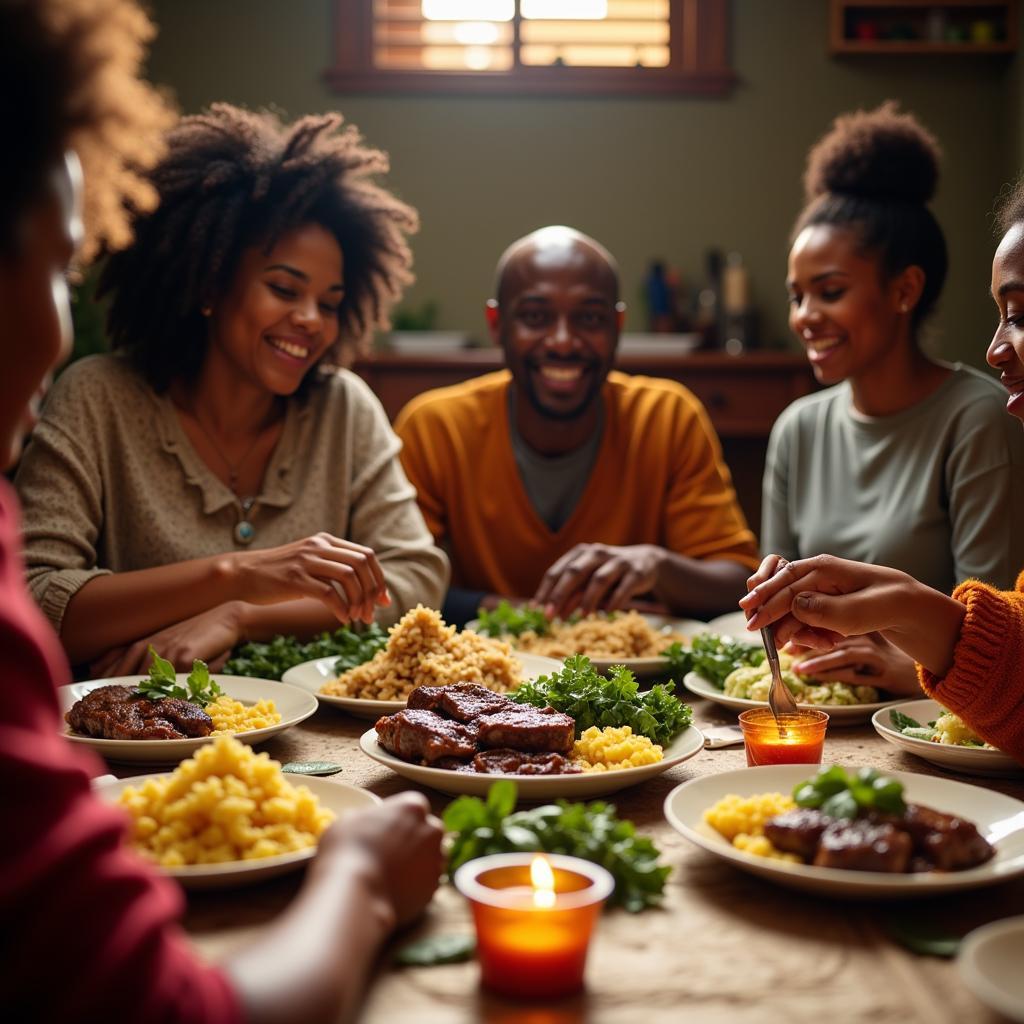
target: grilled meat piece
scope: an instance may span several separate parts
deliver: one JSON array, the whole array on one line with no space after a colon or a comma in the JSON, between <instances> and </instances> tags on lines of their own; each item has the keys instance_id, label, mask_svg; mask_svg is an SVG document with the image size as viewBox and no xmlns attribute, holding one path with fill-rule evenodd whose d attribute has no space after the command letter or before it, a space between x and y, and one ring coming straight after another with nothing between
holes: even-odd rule
<instances>
[{"instance_id":1,"label":"grilled meat piece","mask_svg":"<svg viewBox=\"0 0 1024 1024\"><path fill-rule=\"evenodd\" d=\"M440 769L463 772L473 773L475 770L473 766L473 762L461 758L453 757L442 757L429 766Z\"/></svg>"},{"instance_id":2,"label":"grilled meat piece","mask_svg":"<svg viewBox=\"0 0 1024 1024\"><path fill-rule=\"evenodd\" d=\"M813 859L822 835L830 824L836 820L816 809L798 808L778 815L765 822L764 833L773 846L781 851L795 854L809 862Z\"/></svg>"},{"instance_id":3,"label":"grilled meat piece","mask_svg":"<svg viewBox=\"0 0 1024 1024\"><path fill-rule=\"evenodd\" d=\"M876 823L863 819L833 821L823 832L812 864L817 866L842 869L904 873L909 868L913 847L909 834L889 824Z\"/></svg>"},{"instance_id":4,"label":"grilled meat piece","mask_svg":"<svg viewBox=\"0 0 1024 1024\"><path fill-rule=\"evenodd\" d=\"M527 705L513 708L479 718L479 744L481 749L496 748L509 748L520 751L568 753L573 748L575 723L573 718L550 707L539 709Z\"/></svg>"},{"instance_id":5,"label":"grilled meat piece","mask_svg":"<svg viewBox=\"0 0 1024 1024\"><path fill-rule=\"evenodd\" d=\"M544 775L581 773L581 769L567 760L559 754L551 752L530 754L515 750L498 748L484 751L476 755L472 762L472 770L479 773L492 774Z\"/></svg>"},{"instance_id":6,"label":"grilled meat piece","mask_svg":"<svg viewBox=\"0 0 1024 1024\"><path fill-rule=\"evenodd\" d=\"M395 714L380 718L375 726L380 744L385 748L404 760L431 764L445 757L470 758L476 754L476 729L447 719L432 711L420 709L406 709Z\"/></svg>"},{"instance_id":7,"label":"grilled meat piece","mask_svg":"<svg viewBox=\"0 0 1024 1024\"><path fill-rule=\"evenodd\" d=\"M415 688L410 695L407 703L408 709L425 709L432 710L464 723L469 723L482 716L518 707L510 698L470 682L444 686Z\"/></svg>"},{"instance_id":8,"label":"grilled meat piece","mask_svg":"<svg viewBox=\"0 0 1024 1024\"><path fill-rule=\"evenodd\" d=\"M204 737L213 731L213 721L199 705L176 698L150 699L131 687L113 684L95 689L73 705L64 718L75 732L99 738L114 739L174 739Z\"/></svg>"},{"instance_id":9,"label":"grilled meat piece","mask_svg":"<svg viewBox=\"0 0 1024 1024\"><path fill-rule=\"evenodd\" d=\"M956 871L974 867L987 861L995 855L995 850L970 821L916 804L909 804L898 827L908 832L913 842L914 852L929 863L934 869L944 871Z\"/></svg>"}]
</instances>

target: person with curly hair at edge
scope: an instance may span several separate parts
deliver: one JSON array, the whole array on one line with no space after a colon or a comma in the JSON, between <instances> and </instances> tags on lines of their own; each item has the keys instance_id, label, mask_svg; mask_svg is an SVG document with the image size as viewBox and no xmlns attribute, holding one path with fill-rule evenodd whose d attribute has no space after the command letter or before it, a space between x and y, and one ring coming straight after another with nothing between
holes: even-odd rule
<instances>
[{"instance_id":1,"label":"person with curly hair at edge","mask_svg":"<svg viewBox=\"0 0 1024 1024\"><path fill-rule=\"evenodd\" d=\"M254 942L232 953L217 968L206 964L190 949L176 921L184 905L177 886L159 876L124 845L125 815L92 795L89 781L103 766L62 737L56 686L70 681L69 669L56 638L25 589L14 490L0 477L0 654L4 672L0 725L0 797L11 832L0 856L0 977L6 1019L14 1021L112 1021L154 1024L269 1024L334 1020L354 1012L379 950L392 929L418 916L434 892L441 866L440 829L421 795L404 794L327 830L298 897ZM68 355L71 336L66 274L78 248L80 260L130 241L125 203L141 211L153 207L158 195L139 172L159 159L162 135L174 115L139 74L152 28L133 0L0 0L0 110L18 145L0 165L0 346L6 371L0 378L0 468L11 466L34 419L34 407L48 373ZM84 228L81 213L83 166L85 183Z\"/></svg>"},{"instance_id":2,"label":"person with curly hair at edge","mask_svg":"<svg viewBox=\"0 0 1024 1024\"><path fill-rule=\"evenodd\" d=\"M307 637L343 622L392 622L415 603L439 606L447 580L447 561L431 539L397 456L399 444L378 401L361 379L338 365L380 325L411 276L407 235L417 227L416 213L374 181L388 167L385 155L364 145L358 131L332 112L283 124L275 115L218 104L201 114L183 118L167 136L167 153L147 177L160 203L133 219L134 241L106 262L96 294L110 296L108 326L115 352L79 360L58 379L14 480L23 505L29 587L61 638L71 662L98 677L144 671L150 645L183 670L199 657L217 668L239 642L287 634Z\"/></svg>"},{"instance_id":3,"label":"person with curly hair at edge","mask_svg":"<svg viewBox=\"0 0 1024 1024\"><path fill-rule=\"evenodd\" d=\"M507 369L456 386L429 391L412 400L397 416L394 428L403 441L402 459L431 531L452 559L452 585L444 609L448 621L462 622L502 599L532 600L553 616L646 605L675 614L707 616L722 612L738 598L748 571L757 565L756 544L740 510L715 432L697 397L677 382L623 374L612 369L624 315L616 260L601 243L568 226L548 226L515 241L498 260L494 296L485 307L492 340L503 349Z\"/></svg>"},{"instance_id":4,"label":"person with curly hair at edge","mask_svg":"<svg viewBox=\"0 0 1024 1024\"><path fill-rule=\"evenodd\" d=\"M1015 590L1001 591L979 580L964 580L949 596L898 570L821 555L790 562L774 553L767 556L748 582L748 594L741 600L751 631L775 623L777 639L815 650L831 650L844 637L876 631L918 663L919 682L927 694L960 717L981 738L1024 764L1024 571L1018 575ZM1024 422L1024 177L999 205L998 221L1002 236L992 263L991 292L1000 317L986 355L1009 395L1005 411ZM1020 518L999 524L1002 531L1020 534ZM1020 465L1008 470L1020 475Z\"/></svg>"},{"instance_id":5,"label":"person with curly hair at edge","mask_svg":"<svg viewBox=\"0 0 1024 1024\"><path fill-rule=\"evenodd\" d=\"M763 488L762 550L793 560L823 553L896 568L947 594L961 580L972 576L1002 588L1011 585L1024 556L1024 534L1007 533L1006 524L1024 515L1024 435L1005 417L1000 385L975 369L931 358L921 347L921 334L939 299L947 271L947 252L942 230L928 206L938 180L939 145L918 121L889 102L874 110L842 115L810 151L805 177L806 204L794 227L787 277L791 329L806 351L816 378L830 388L797 400L779 417L770 437ZM920 693L914 662L879 634L848 638L827 653L804 658L793 667L806 675L853 684L869 683L897 695Z\"/></svg>"}]
</instances>

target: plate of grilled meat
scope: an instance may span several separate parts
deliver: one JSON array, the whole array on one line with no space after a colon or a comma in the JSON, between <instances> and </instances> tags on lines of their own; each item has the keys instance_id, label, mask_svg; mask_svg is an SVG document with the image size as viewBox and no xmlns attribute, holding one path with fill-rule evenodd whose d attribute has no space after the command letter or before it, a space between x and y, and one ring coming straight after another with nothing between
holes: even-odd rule
<instances>
[{"instance_id":1,"label":"plate of grilled meat","mask_svg":"<svg viewBox=\"0 0 1024 1024\"><path fill-rule=\"evenodd\" d=\"M916 898L988 886L1024 874L1024 802L990 790L955 781L906 772L888 771L879 784L899 786L903 802L898 812L860 811L853 818L831 817L828 802L815 809L800 806L772 815L761 823L762 835L746 834L731 840L710 824L719 802L730 803L740 817L749 811L741 802L784 798L808 783L814 772L813 765L780 765L741 769L691 780L674 789L665 800L665 817L674 828L699 847L737 867L787 887L840 898ZM865 769L850 768L851 779Z\"/></svg>"},{"instance_id":2,"label":"plate of grilled meat","mask_svg":"<svg viewBox=\"0 0 1024 1024\"><path fill-rule=\"evenodd\" d=\"M176 764L221 732L230 731L250 746L306 719L316 711L317 699L302 689L271 680L225 675L210 676L225 696L241 704L215 708L174 697L151 698L139 692L138 685L149 677L136 675L80 682L58 688L58 694L68 740L88 746L109 761L136 764ZM228 720L233 716L239 727L230 729ZM189 676L179 672L178 682L184 684ZM246 727L246 720L260 724L256 727Z\"/></svg>"},{"instance_id":3,"label":"plate of grilled meat","mask_svg":"<svg viewBox=\"0 0 1024 1024\"><path fill-rule=\"evenodd\" d=\"M507 696L474 685L421 687L413 691L405 709L382 718L359 739L363 752L403 777L446 793L484 795L492 782L505 777L516 781L520 798L527 801L563 797L590 797L613 792L644 781L692 757L703 748L703 735L692 725L679 734L656 762L636 766L596 771L583 770L574 760L575 723L573 717L553 709L516 703Z\"/></svg>"}]
</instances>

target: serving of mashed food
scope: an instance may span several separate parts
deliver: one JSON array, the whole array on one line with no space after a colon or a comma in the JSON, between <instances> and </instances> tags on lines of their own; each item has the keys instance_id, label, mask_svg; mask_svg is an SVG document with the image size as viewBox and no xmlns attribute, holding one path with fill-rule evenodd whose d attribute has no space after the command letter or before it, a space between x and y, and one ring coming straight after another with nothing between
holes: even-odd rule
<instances>
[{"instance_id":1,"label":"serving of mashed food","mask_svg":"<svg viewBox=\"0 0 1024 1024\"><path fill-rule=\"evenodd\" d=\"M118 796L118 802L132 817L130 844L146 858L164 867L222 863L271 857L314 847L334 816L307 787L291 785L278 764L265 753L258 754L231 736L221 735L179 765L171 775L144 780L138 787L128 785Z\"/></svg>"},{"instance_id":2,"label":"serving of mashed food","mask_svg":"<svg viewBox=\"0 0 1024 1024\"><path fill-rule=\"evenodd\" d=\"M635 734L629 725L620 727L602 727L592 726L584 730L574 744L571 756L573 762L585 772L598 772L637 767L656 763L664 759L663 748L643 735Z\"/></svg>"},{"instance_id":3,"label":"serving of mashed food","mask_svg":"<svg viewBox=\"0 0 1024 1024\"><path fill-rule=\"evenodd\" d=\"M820 681L798 677L791 669L795 658L783 650L779 655L783 681L798 702L804 704L837 706L844 705L873 704L880 700L879 692L875 687L866 685L855 685L834 681ZM758 701L766 701L771 684L771 667L766 661L756 665L746 665L736 668L725 677L723 693L728 696Z\"/></svg>"}]
</instances>

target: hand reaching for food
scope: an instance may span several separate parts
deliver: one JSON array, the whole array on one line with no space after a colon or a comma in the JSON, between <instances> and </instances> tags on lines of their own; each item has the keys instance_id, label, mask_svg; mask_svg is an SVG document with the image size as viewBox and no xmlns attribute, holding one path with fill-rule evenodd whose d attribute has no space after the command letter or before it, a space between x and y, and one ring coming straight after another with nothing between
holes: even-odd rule
<instances>
[{"instance_id":1,"label":"hand reaching for food","mask_svg":"<svg viewBox=\"0 0 1024 1024\"><path fill-rule=\"evenodd\" d=\"M797 658L791 669L799 675L856 685L869 685L895 696L922 696L915 662L878 632L839 640L833 650L823 653L810 653L796 645L791 645L793 655Z\"/></svg>"},{"instance_id":2,"label":"hand reaching for food","mask_svg":"<svg viewBox=\"0 0 1024 1024\"><path fill-rule=\"evenodd\" d=\"M367 547L322 532L298 541L270 549L239 552L230 556L237 579L237 598L256 604L270 604L310 597L320 600L343 624L354 620L372 623L376 607L390 604L383 572L374 552Z\"/></svg>"},{"instance_id":3,"label":"hand reaching for food","mask_svg":"<svg viewBox=\"0 0 1024 1024\"><path fill-rule=\"evenodd\" d=\"M576 545L555 562L546 572L533 599L534 603L542 607L549 618L566 618L575 611L587 614L598 609L611 611L625 608L633 597L651 592L655 585L659 567L665 552L654 545L616 546L594 543Z\"/></svg>"}]
</instances>

